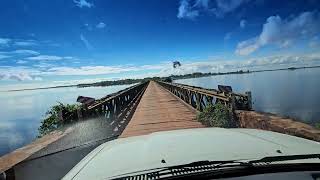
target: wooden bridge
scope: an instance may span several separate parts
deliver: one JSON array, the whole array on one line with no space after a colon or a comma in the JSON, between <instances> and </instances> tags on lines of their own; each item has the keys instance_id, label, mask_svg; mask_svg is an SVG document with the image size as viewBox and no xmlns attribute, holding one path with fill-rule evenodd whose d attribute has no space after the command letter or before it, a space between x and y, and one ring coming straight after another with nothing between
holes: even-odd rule
<instances>
[{"instance_id":1,"label":"wooden bridge","mask_svg":"<svg viewBox=\"0 0 320 180\"><path fill-rule=\"evenodd\" d=\"M89 130L77 131L77 127L71 127L74 129L65 131L58 136L53 133L41 138L45 140L35 142L27 146L28 151L25 151L26 147L17 150L0 158L0 172L6 172L7 176L16 179L42 179L45 175L46 179L59 179L67 172L91 150L100 144L109 140L117 137L124 138L132 136L148 134L152 132L191 128L199 128L206 127L196 120L196 113L202 110L210 104L222 103L233 111L240 109L251 109L251 93L241 94L221 90L207 89L173 83L151 81L138 84L118 92L102 98L89 105L84 105L74 113L75 113L79 121L84 122L94 119L98 121L107 122L107 125L99 128L106 131L102 133L103 138L95 136L98 133L88 133L93 137L85 139L95 143L89 143L86 150L81 149L83 142L67 148L68 154L59 156L59 153L67 153L60 147L74 143L76 137ZM64 116L71 116L61 112L61 120L63 121ZM42 164L45 162L53 162L45 166ZM67 157L61 162L61 156ZM91 132L97 129L90 129ZM57 169L55 172L54 167ZM66 162L70 160L70 163Z\"/></svg>"}]
</instances>

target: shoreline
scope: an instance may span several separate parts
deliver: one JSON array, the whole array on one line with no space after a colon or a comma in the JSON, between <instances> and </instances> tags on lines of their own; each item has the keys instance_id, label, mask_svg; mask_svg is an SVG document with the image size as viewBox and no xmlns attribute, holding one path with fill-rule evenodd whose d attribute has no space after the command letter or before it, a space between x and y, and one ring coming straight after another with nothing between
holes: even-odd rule
<instances>
[{"instance_id":1,"label":"shoreline","mask_svg":"<svg viewBox=\"0 0 320 180\"><path fill-rule=\"evenodd\" d=\"M242 74L257 73L261 72L280 71L285 71L283 70L292 71L302 69L307 69L320 68L320 66L306 66L302 67L292 67L277 69L273 69L257 70L251 71L249 70L245 71L241 70L232 72L218 73L210 73L212 72L206 73L197 73L181 75L175 75L172 77L176 77L172 80L186 79L190 79L204 77L221 75L238 74ZM114 83L111 85L96 85L103 82L109 82L107 81L98 82L87 84L80 84L68 85L45 87L35 88L17 89L1 91L2 92L10 92L27 91L32 90L51 89L60 88L73 87L84 88L88 87L101 86L106 86L123 85L127 85L136 83L137 82L125 84L121 83L117 84L118 81L125 81L130 79L123 79L125 80L108 81ZM156 78L154 77L146 77L148 78L134 80L137 81L139 80L142 81L145 79ZM194 75L194 78L189 76ZM168 77L164 77L162 78L166 78Z\"/></svg>"}]
</instances>

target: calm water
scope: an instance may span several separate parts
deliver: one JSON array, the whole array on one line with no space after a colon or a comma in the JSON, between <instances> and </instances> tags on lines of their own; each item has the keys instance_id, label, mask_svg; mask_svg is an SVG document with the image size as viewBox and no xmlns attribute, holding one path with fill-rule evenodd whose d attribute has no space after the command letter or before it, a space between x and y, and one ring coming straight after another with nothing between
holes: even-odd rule
<instances>
[{"instance_id":1,"label":"calm water","mask_svg":"<svg viewBox=\"0 0 320 180\"><path fill-rule=\"evenodd\" d=\"M320 68L314 69L302 69L291 71L281 71L265 72L246 74L214 76L193 79L178 80L175 82L208 88L214 88L216 89L219 84L224 85L231 85L235 92L240 92L251 91L253 100L253 108L258 111L269 112L291 117L308 123L313 124L320 121Z\"/></svg>"},{"instance_id":2,"label":"calm water","mask_svg":"<svg viewBox=\"0 0 320 180\"><path fill-rule=\"evenodd\" d=\"M304 69L292 71L280 71L233 75L227 75L207 77L192 79L179 80L175 82L210 88L217 88L217 84L231 85L234 91L239 92L252 91L254 110L274 113L292 117L311 124L316 122L320 122L320 95L319 91L320 87L320 68L317 69ZM31 142L37 135L41 119L50 106L54 105L58 101L65 103L74 103L78 95L89 96L99 98L107 94L112 93L125 88L129 86L114 86L110 87L66 88L14 92L0 92L0 111L1 115L0 124L0 156L15 149Z\"/></svg>"},{"instance_id":3,"label":"calm water","mask_svg":"<svg viewBox=\"0 0 320 180\"><path fill-rule=\"evenodd\" d=\"M96 98L99 98L111 93L116 92L127 87L122 85L122 86L99 87L79 88L74 87L53 89L36 90L13 92L0 92L0 112L1 116L0 123L0 156L15 149L31 142L38 134L38 128L40 125L41 120L44 116L45 112L53 105L57 104L58 101L64 103L75 103L78 95L88 96Z\"/></svg>"}]
</instances>

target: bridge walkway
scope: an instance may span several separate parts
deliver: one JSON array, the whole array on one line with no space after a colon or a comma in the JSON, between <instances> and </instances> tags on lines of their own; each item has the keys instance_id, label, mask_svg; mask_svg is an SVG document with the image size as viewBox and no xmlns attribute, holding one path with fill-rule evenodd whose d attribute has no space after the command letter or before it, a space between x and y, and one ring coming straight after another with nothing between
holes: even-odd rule
<instances>
[{"instance_id":1,"label":"bridge walkway","mask_svg":"<svg viewBox=\"0 0 320 180\"><path fill-rule=\"evenodd\" d=\"M154 132L171 130L193 128L199 128L206 127L196 120L196 111L191 107L165 89L161 85L151 80L148 86L129 123L123 132L120 136L120 138L148 134Z\"/></svg>"}]
</instances>

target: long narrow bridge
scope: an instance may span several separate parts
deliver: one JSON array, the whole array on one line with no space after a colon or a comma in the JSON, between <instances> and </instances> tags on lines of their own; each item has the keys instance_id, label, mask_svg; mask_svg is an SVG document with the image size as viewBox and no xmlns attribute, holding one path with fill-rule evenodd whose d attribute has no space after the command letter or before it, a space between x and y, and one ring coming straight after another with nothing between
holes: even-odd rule
<instances>
[{"instance_id":1,"label":"long narrow bridge","mask_svg":"<svg viewBox=\"0 0 320 180\"><path fill-rule=\"evenodd\" d=\"M0 172L6 172L7 179L59 179L64 176L67 172L89 152L100 144L116 138L124 138L133 136L149 134L153 132L191 128L199 128L206 127L196 120L196 116L197 112L201 111L210 104L222 103L233 111L241 109L251 109L251 95L249 92L245 94L239 94L232 92L229 87L218 90L208 89L173 83L151 81L138 84L118 92L102 98L88 105L84 105L72 114L66 114L66 112L61 112L61 121L68 116L76 116L80 122L72 126L45 136L28 145L0 158Z\"/></svg>"}]
</instances>

